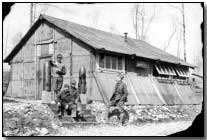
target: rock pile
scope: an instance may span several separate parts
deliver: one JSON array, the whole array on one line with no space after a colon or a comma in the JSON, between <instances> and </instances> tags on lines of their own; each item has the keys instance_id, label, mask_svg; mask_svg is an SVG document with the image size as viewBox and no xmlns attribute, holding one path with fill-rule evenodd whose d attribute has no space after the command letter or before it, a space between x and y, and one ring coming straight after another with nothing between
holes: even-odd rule
<instances>
[{"instance_id":1,"label":"rock pile","mask_svg":"<svg viewBox=\"0 0 207 140\"><path fill-rule=\"evenodd\" d=\"M40 136L49 135L53 133L61 126L61 122L57 119L55 117L53 113L49 108L48 106L40 103L39 104L35 103L24 103L20 102L18 103L4 103L3 108L3 132L5 136Z\"/></svg>"},{"instance_id":2,"label":"rock pile","mask_svg":"<svg viewBox=\"0 0 207 140\"><path fill-rule=\"evenodd\" d=\"M145 123L154 122L176 121L181 120L193 120L201 110L201 105L155 105L134 105L132 106L127 106L124 108L128 111L129 115L129 123L137 125ZM104 123L106 122L106 107L103 103L97 102L93 102L90 107L91 107L92 112L96 117L97 122ZM111 119L116 122L118 121L113 118Z\"/></svg>"}]
</instances>

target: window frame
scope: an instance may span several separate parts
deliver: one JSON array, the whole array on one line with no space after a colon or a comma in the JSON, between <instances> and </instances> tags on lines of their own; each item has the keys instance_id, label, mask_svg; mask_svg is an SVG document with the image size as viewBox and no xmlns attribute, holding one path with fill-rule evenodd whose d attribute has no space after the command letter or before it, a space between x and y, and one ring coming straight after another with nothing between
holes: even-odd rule
<instances>
[{"instance_id":1,"label":"window frame","mask_svg":"<svg viewBox=\"0 0 207 140\"><path fill-rule=\"evenodd\" d=\"M112 54L102 52L98 52L97 54L96 52L96 70L104 71L117 72L121 72L125 73L125 56ZM104 68L101 68L99 63L100 61L100 55L103 54L104 54ZM116 57L116 69L112 69L112 57ZM120 71L118 67L119 66L118 61L118 57L121 57L122 59L122 68ZM106 56L108 56L110 60L110 68L106 68Z\"/></svg>"}]
</instances>

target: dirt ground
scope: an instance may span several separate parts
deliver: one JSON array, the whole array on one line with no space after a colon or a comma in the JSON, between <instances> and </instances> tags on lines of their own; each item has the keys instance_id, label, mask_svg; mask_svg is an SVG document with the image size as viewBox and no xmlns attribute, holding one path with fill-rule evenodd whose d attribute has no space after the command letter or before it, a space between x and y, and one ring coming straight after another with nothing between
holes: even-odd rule
<instances>
[{"instance_id":1,"label":"dirt ground","mask_svg":"<svg viewBox=\"0 0 207 140\"><path fill-rule=\"evenodd\" d=\"M164 136L178 132L186 129L191 126L192 122L193 121L179 121L177 122L170 122L156 123L152 123L135 126L136 125L121 126L105 125L91 126L83 128L77 127L69 129L64 127L60 128L58 134L57 132L56 136Z\"/></svg>"}]
</instances>

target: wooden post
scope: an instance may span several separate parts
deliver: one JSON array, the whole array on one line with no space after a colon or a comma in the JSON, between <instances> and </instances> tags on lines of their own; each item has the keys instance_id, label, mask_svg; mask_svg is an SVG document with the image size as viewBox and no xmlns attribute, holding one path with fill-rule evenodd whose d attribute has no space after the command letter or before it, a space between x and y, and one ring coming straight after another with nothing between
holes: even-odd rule
<instances>
[{"instance_id":1,"label":"wooden post","mask_svg":"<svg viewBox=\"0 0 207 140\"><path fill-rule=\"evenodd\" d=\"M72 54L73 48L73 40L71 36L71 42L70 55L70 81L72 79L73 73L73 63L72 60L73 62L72 56L73 58Z\"/></svg>"},{"instance_id":2,"label":"wooden post","mask_svg":"<svg viewBox=\"0 0 207 140\"><path fill-rule=\"evenodd\" d=\"M39 68L37 64L37 56L38 58L37 53L38 55L37 49L38 45L36 45L36 32L35 30L34 36L34 40L35 54L35 98L37 101L38 98L39 88L38 81L37 77L38 78L37 76L39 75L37 75L38 69Z\"/></svg>"},{"instance_id":3,"label":"wooden post","mask_svg":"<svg viewBox=\"0 0 207 140\"><path fill-rule=\"evenodd\" d=\"M22 67L23 71L22 76L22 94L24 97L25 92L24 94L24 57L23 59L24 53L23 55L24 51L25 46L24 45L22 49L21 52L22 50L21 56L22 54Z\"/></svg>"},{"instance_id":4,"label":"wooden post","mask_svg":"<svg viewBox=\"0 0 207 140\"><path fill-rule=\"evenodd\" d=\"M50 61L47 61L44 66L45 70L44 71L45 76L44 79L45 84L44 82L45 89L43 90L50 91L51 91L51 68Z\"/></svg>"}]
</instances>

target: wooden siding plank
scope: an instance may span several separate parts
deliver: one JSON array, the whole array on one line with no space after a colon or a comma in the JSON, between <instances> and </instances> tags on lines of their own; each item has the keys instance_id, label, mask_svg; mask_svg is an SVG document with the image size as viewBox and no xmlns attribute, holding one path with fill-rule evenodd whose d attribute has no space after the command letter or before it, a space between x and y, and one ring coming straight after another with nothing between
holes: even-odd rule
<instances>
[{"instance_id":1,"label":"wooden siding plank","mask_svg":"<svg viewBox=\"0 0 207 140\"><path fill-rule=\"evenodd\" d=\"M67 38L64 38L60 40L57 40L57 43L54 44L54 50L55 54L54 52L55 58L58 54L62 54L64 58L65 57L69 57L70 55L71 43L71 39Z\"/></svg>"},{"instance_id":2,"label":"wooden siding plank","mask_svg":"<svg viewBox=\"0 0 207 140\"><path fill-rule=\"evenodd\" d=\"M23 80L23 63L16 63L11 65L13 66L12 69L13 69L12 76L12 80L19 80L19 81Z\"/></svg>"},{"instance_id":3,"label":"wooden siding plank","mask_svg":"<svg viewBox=\"0 0 207 140\"><path fill-rule=\"evenodd\" d=\"M31 63L24 63L24 79L35 79L36 77L36 76L35 73L36 75L35 68L35 63L33 62Z\"/></svg>"},{"instance_id":4,"label":"wooden siding plank","mask_svg":"<svg viewBox=\"0 0 207 140\"><path fill-rule=\"evenodd\" d=\"M23 98L30 99L35 99L35 92L36 88L35 84L35 80L29 80L31 79L27 80L29 79L25 80L24 81L24 86L23 84L24 88L24 95L22 95Z\"/></svg>"},{"instance_id":5,"label":"wooden siding plank","mask_svg":"<svg viewBox=\"0 0 207 140\"><path fill-rule=\"evenodd\" d=\"M95 101L103 101L102 96L101 98L101 94L99 90L96 82L94 78L92 78L92 82L91 86L93 87L90 94L91 96L88 98Z\"/></svg>"},{"instance_id":6,"label":"wooden siding plank","mask_svg":"<svg viewBox=\"0 0 207 140\"><path fill-rule=\"evenodd\" d=\"M189 85L180 85L176 83L175 85L182 97L184 101L184 104L200 104L202 102L202 98L197 98L196 94L198 93L194 93L194 92Z\"/></svg>"},{"instance_id":7,"label":"wooden siding plank","mask_svg":"<svg viewBox=\"0 0 207 140\"><path fill-rule=\"evenodd\" d=\"M182 104L182 101L178 95L178 93L177 93L175 88L174 88L173 84L165 83L161 83L156 80L154 80L154 81L156 85L160 91L160 92L162 95L166 103L169 104L173 105L174 104Z\"/></svg>"},{"instance_id":8,"label":"wooden siding plank","mask_svg":"<svg viewBox=\"0 0 207 140\"><path fill-rule=\"evenodd\" d=\"M37 42L39 42L51 39L53 38L53 31L51 27L50 27L46 24L41 24L37 30L36 29L37 35Z\"/></svg>"},{"instance_id":9,"label":"wooden siding plank","mask_svg":"<svg viewBox=\"0 0 207 140\"><path fill-rule=\"evenodd\" d=\"M129 78L132 82L132 84L141 103L142 104L162 104L162 102L158 96L154 88L153 87L152 83L149 77L135 76L137 75L133 74L128 73L128 76Z\"/></svg>"},{"instance_id":10,"label":"wooden siding plank","mask_svg":"<svg viewBox=\"0 0 207 140\"><path fill-rule=\"evenodd\" d=\"M18 80L13 80L12 83L12 97L22 97L23 95L22 96L23 88L22 81Z\"/></svg>"},{"instance_id":11,"label":"wooden siding plank","mask_svg":"<svg viewBox=\"0 0 207 140\"><path fill-rule=\"evenodd\" d=\"M72 56L73 58L73 71L72 69L73 73L78 72L79 72L80 67L83 66L86 68L87 74L89 70L90 72L90 55L86 55L82 56L78 55L74 55Z\"/></svg>"},{"instance_id":12,"label":"wooden siding plank","mask_svg":"<svg viewBox=\"0 0 207 140\"><path fill-rule=\"evenodd\" d=\"M35 52L34 54L35 50L35 46L33 45L26 45L28 46L24 46L22 49L23 53L23 56L24 62L28 62L35 61Z\"/></svg>"}]
</instances>

